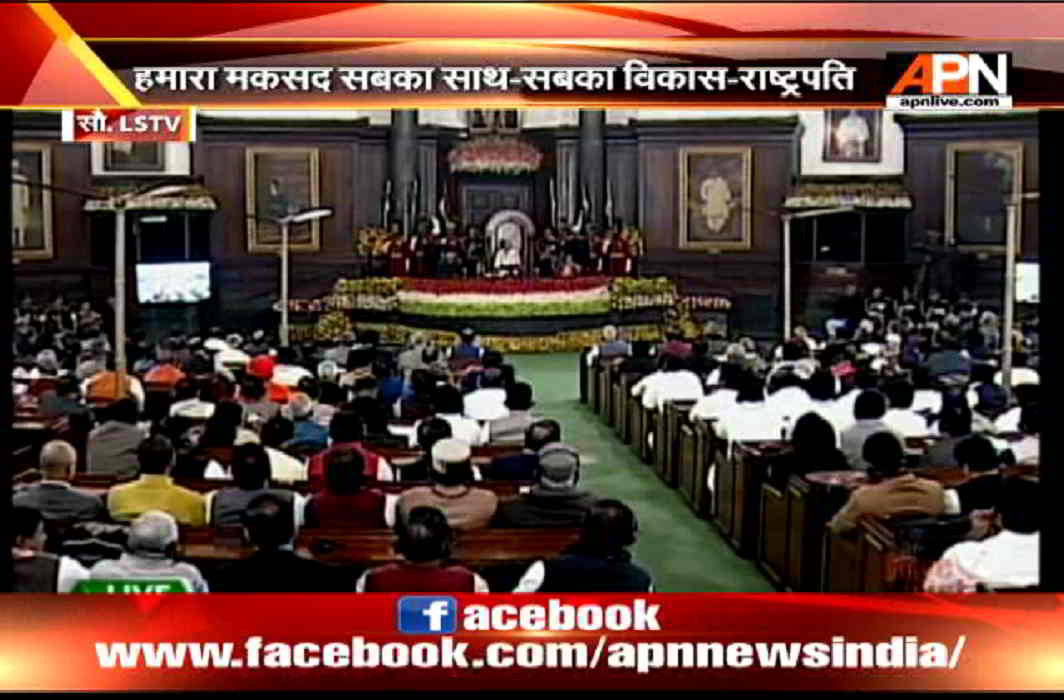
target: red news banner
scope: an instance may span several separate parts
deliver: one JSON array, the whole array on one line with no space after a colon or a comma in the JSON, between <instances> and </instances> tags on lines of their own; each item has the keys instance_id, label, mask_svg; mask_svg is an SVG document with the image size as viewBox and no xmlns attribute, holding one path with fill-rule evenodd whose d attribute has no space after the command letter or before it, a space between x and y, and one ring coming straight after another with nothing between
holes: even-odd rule
<instances>
[{"instance_id":1,"label":"red news banner","mask_svg":"<svg viewBox=\"0 0 1064 700\"><path fill-rule=\"evenodd\" d=\"M983 596L743 594L610 596L566 595L407 596L377 595L249 595L7 596L0 619L0 689L65 690L335 689L458 688L776 689L963 690L990 689L1058 690L1064 687L1064 596L1003 594Z\"/></svg>"},{"instance_id":2,"label":"red news banner","mask_svg":"<svg viewBox=\"0 0 1064 700\"><path fill-rule=\"evenodd\" d=\"M135 109L115 108L65 109L62 115L62 140L68 142L194 142L196 133L196 111L191 108L141 108Z\"/></svg>"}]
</instances>

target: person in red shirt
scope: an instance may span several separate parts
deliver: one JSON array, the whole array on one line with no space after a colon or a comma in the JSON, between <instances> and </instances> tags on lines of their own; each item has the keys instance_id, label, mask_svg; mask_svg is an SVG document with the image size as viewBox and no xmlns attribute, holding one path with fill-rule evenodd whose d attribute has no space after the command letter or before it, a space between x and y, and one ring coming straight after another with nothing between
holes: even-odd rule
<instances>
[{"instance_id":1,"label":"person in red shirt","mask_svg":"<svg viewBox=\"0 0 1064 700\"><path fill-rule=\"evenodd\" d=\"M414 508L396 524L397 541L396 550L404 560L372 569L363 574L356 584L356 592L465 592L490 593L487 583L478 575L466 567L449 562L454 539L454 534L444 514L438 509L425 506Z\"/></svg>"},{"instance_id":2,"label":"person in red shirt","mask_svg":"<svg viewBox=\"0 0 1064 700\"><path fill-rule=\"evenodd\" d=\"M363 457L354 449L349 447L332 450L325 459L326 479L325 488L311 497L306 507L305 520L308 527L355 529L362 528L387 528L384 515L385 495L376 489L363 489L366 480Z\"/></svg>"},{"instance_id":3,"label":"person in red shirt","mask_svg":"<svg viewBox=\"0 0 1064 700\"><path fill-rule=\"evenodd\" d=\"M314 455L310 459L308 469L308 478L312 488L319 488L324 484L326 477L326 463L330 455L339 450L352 449L359 453L363 461L363 472L366 479L371 480L390 481L393 477L390 465L378 455L366 449L363 444L363 427L360 417L354 411L342 410L335 414L330 422L329 433L332 445L325 450Z\"/></svg>"},{"instance_id":4,"label":"person in red shirt","mask_svg":"<svg viewBox=\"0 0 1064 700\"><path fill-rule=\"evenodd\" d=\"M270 401L281 404L287 404L291 393L288 388L272 381L276 364L275 360L270 355L260 355L253 358L249 363L247 373L264 381L267 385L267 396Z\"/></svg>"}]
</instances>

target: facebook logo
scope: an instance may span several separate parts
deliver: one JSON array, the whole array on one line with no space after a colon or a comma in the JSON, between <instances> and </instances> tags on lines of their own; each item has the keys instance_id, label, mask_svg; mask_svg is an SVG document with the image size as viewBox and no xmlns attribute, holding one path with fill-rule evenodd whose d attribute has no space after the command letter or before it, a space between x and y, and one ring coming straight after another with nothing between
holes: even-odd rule
<instances>
[{"instance_id":1,"label":"facebook logo","mask_svg":"<svg viewBox=\"0 0 1064 700\"><path fill-rule=\"evenodd\" d=\"M456 631L458 607L456 599L452 597L428 596L404 596L398 600L398 631L409 634L451 634Z\"/></svg>"}]
</instances>

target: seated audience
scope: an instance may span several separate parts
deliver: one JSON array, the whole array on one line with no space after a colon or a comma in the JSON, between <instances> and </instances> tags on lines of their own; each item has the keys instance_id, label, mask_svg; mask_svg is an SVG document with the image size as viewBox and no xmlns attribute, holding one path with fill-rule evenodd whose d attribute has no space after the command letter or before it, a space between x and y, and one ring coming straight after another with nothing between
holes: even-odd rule
<instances>
[{"instance_id":1,"label":"seated audience","mask_svg":"<svg viewBox=\"0 0 1064 700\"><path fill-rule=\"evenodd\" d=\"M157 435L145 439L138 448L137 453L141 476L135 481L112 487L107 494L107 507L112 519L119 521L130 521L150 510L160 510L170 514L183 525L197 527L205 524L205 501L202 495L194 491L175 485L169 474L173 466L175 454L173 446L167 438Z\"/></svg>"},{"instance_id":2,"label":"seated audience","mask_svg":"<svg viewBox=\"0 0 1064 700\"><path fill-rule=\"evenodd\" d=\"M1013 393L1017 405L1012 407L1000 415L994 422L994 428L997 433L1011 433L1020 432L1019 424L1022 411L1025 406L1039 403L1039 396L1040 390L1039 385L1031 384L1013 385Z\"/></svg>"},{"instance_id":3,"label":"seated audience","mask_svg":"<svg viewBox=\"0 0 1064 700\"><path fill-rule=\"evenodd\" d=\"M523 441L526 430L535 422L536 418L531 411L533 404L533 390L530 384L523 382L516 382L509 385L506 389L505 407L508 411L508 415L490 421L488 425L489 441L494 444L505 443L519 443Z\"/></svg>"},{"instance_id":4,"label":"seated audience","mask_svg":"<svg viewBox=\"0 0 1064 700\"><path fill-rule=\"evenodd\" d=\"M1028 403L1022 409L1019 426L1022 437L1017 441L1010 443L1009 448L1017 464L1038 464L1040 460L1040 432L1041 416L1040 405L1036 403Z\"/></svg>"},{"instance_id":5,"label":"seated audience","mask_svg":"<svg viewBox=\"0 0 1064 700\"><path fill-rule=\"evenodd\" d=\"M119 392L118 375L114 368L114 362L112 357L108 356L106 360L106 369L91 376L82 383L82 393L90 403L108 403L116 401L127 395L132 397L136 402L138 409L142 409L145 401L145 395L143 387L139 379L129 374L125 375L124 390Z\"/></svg>"},{"instance_id":6,"label":"seated audience","mask_svg":"<svg viewBox=\"0 0 1064 700\"><path fill-rule=\"evenodd\" d=\"M209 523L216 527L236 526L240 524L242 515L248 504L257 496L267 492L272 493L290 504L294 515L297 519L301 512L303 498L294 492L270 488L270 467L269 458L262 446L255 444L245 444L235 448L231 468L234 485L214 491L207 495L206 505Z\"/></svg>"},{"instance_id":7,"label":"seated audience","mask_svg":"<svg viewBox=\"0 0 1064 700\"><path fill-rule=\"evenodd\" d=\"M397 503L398 517L404 517L415 507L424 505L439 508L446 515L451 527L457 530L471 530L487 527L496 511L498 499L493 491L472 487L473 473L470 447L465 441L454 438L447 438L437 442L432 449L432 470L430 474L433 485L416 487L403 492Z\"/></svg>"},{"instance_id":8,"label":"seated audience","mask_svg":"<svg viewBox=\"0 0 1064 700\"><path fill-rule=\"evenodd\" d=\"M1000 471L1001 461L998 451L987 437L974 435L966 438L955 446L955 460L965 471L969 475L967 481L955 487L961 512L968 513L977 510L995 509L1001 492L1002 476Z\"/></svg>"},{"instance_id":9,"label":"seated audience","mask_svg":"<svg viewBox=\"0 0 1064 700\"><path fill-rule=\"evenodd\" d=\"M261 426L260 441L266 452L270 462L271 480L282 483L290 483L307 479L307 465L301 460L285 452L282 448L292 440L294 429L292 421L280 415L276 415Z\"/></svg>"},{"instance_id":10,"label":"seated audience","mask_svg":"<svg viewBox=\"0 0 1064 700\"><path fill-rule=\"evenodd\" d=\"M381 528L388 527L385 518L385 495L378 490L363 488L367 480L363 456L355 448L338 448L334 447L325 455L325 486L308 500L306 507L306 520L308 527L331 528L338 529Z\"/></svg>"},{"instance_id":11,"label":"seated audience","mask_svg":"<svg viewBox=\"0 0 1064 700\"><path fill-rule=\"evenodd\" d=\"M495 457L487 470L487 477L494 480L531 481L536 480L539 467L539 453L546 445L561 444L561 425L553 419L540 419L529 426L525 433L524 448L521 454Z\"/></svg>"},{"instance_id":12,"label":"seated audience","mask_svg":"<svg viewBox=\"0 0 1064 700\"><path fill-rule=\"evenodd\" d=\"M259 430L263 424L277 416L280 410L280 405L266 399L266 386L262 379L252 376L246 376L240 384L240 401L243 407L244 413L243 421L254 429Z\"/></svg>"},{"instance_id":13,"label":"seated audience","mask_svg":"<svg viewBox=\"0 0 1064 700\"><path fill-rule=\"evenodd\" d=\"M921 468L956 467L955 450L958 444L972 434L972 412L963 396L946 395L943 401L943 409L939 416L935 427L940 437L928 447L920 461Z\"/></svg>"},{"instance_id":14,"label":"seated audience","mask_svg":"<svg viewBox=\"0 0 1064 700\"><path fill-rule=\"evenodd\" d=\"M682 333L671 330L665 331L665 343L660 347L660 355L671 355L685 361L692 354L692 345L684 340Z\"/></svg>"},{"instance_id":15,"label":"seated audience","mask_svg":"<svg viewBox=\"0 0 1064 700\"><path fill-rule=\"evenodd\" d=\"M716 432L719 437L730 442L756 440L780 440L783 426L782 420L777 413L766 410L764 400L764 390L762 382L756 374L748 371L742 375L734 407L722 414L716 425Z\"/></svg>"},{"instance_id":16,"label":"seated audience","mask_svg":"<svg viewBox=\"0 0 1064 700\"><path fill-rule=\"evenodd\" d=\"M63 440L51 440L42 447L39 457L39 468L42 477L40 481L16 491L13 496L13 505L31 508L39 512L44 519L62 521L82 521L101 520L106 517L106 510L100 498L72 487L70 483L75 474L77 455L73 446Z\"/></svg>"},{"instance_id":17,"label":"seated audience","mask_svg":"<svg viewBox=\"0 0 1064 700\"><path fill-rule=\"evenodd\" d=\"M869 466L862 456L865 442L869 436L882 431L893 432L892 428L883 419L886 413L887 402L885 396L877 390L865 390L860 393L854 404L854 422L840 432L840 449L846 455L852 469L868 470Z\"/></svg>"},{"instance_id":18,"label":"seated audience","mask_svg":"<svg viewBox=\"0 0 1064 700\"><path fill-rule=\"evenodd\" d=\"M313 373L298 364L296 350L290 347L279 347L276 352L277 363L273 369L272 381L290 389L298 387L300 381L306 378L313 378Z\"/></svg>"},{"instance_id":19,"label":"seated audience","mask_svg":"<svg viewBox=\"0 0 1064 700\"><path fill-rule=\"evenodd\" d=\"M463 399L463 412L466 417L478 421L492 421L504 418L509 414L509 410L506 406L507 395L502 370L495 368L484 370L481 374L478 388L465 395Z\"/></svg>"},{"instance_id":20,"label":"seated audience","mask_svg":"<svg viewBox=\"0 0 1064 700\"><path fill-rule=\"evenodd\" d=\"M822 416L811 411L801 416L795 423L790 439L791 450L778 457L770 466L772 482L778 487L783 488L791 475L802 476L811 471L842 471L850 469L846 456L837 448L838 438L832 425Z\"/></svg>"},{"instance_id":21,"label":"seated audience","mask_svg":"<svg viewBox=\"0 0 1064 700\"><path fill-rule=\"evenodd\" d=\"M638 531L637 520L632 510L619 501L606 499L593 502L582 525L579 542L555 559L537 561L531 565L514 589L514 593L546 592L553 593L592 593L653 592L653 582L649 573L633 561L628 549L635 543Z\"/></svg>"},{"instance_id":22,"label":"seated audience","mask_svg":"<svg viewBox=\"0 0 1064 700\"><path fill-rule=\"evenodd\" d=\"M813 408L811 399L805 388L805 383L795 370L786 370L775 375L769 383L771 393L765 398L765 410L776 414L789 430L798 418Z\"/></svg>"},{"instance_id":23,"label":"seated audience","mask_svg":"<svg viewBox=\"0 0 1064 700\"><path fill-rule=\"evenodd\" d=\"M459 334L459 340L452 348L450 356L452 361L458 360L467 361L477 361L484 355L484 349L476 340L476 334L474 329L466 327Z\"/></svg>"},{"instance_id":24,"label":"seated audience","mask_svg":"<svg viewBox=\"0 0 1064 700\"><path fill-rule=\"evenodd\" d=\"M117 560L104 559L96 563L89 571L90 578L99 579L142 580L180 580L190 593L208 593L208 585L197 567L189 563L176 561L179 535L178 524L172 516L164 512L153 510L141 514L130 524L125 551Z\"/></svg>"},{"instance_id":25,"label":"seated audience","mask_svg":"<svg viewBox=\"0 0 1064 700\"><path fill-rule=\"evenodd\" d=\"M432 448L440 440L452 437L451 424L441 418L430 418L420 422L417 427L415 433L417 445L423 453L415 462L399 467L402 481L428 481L432 468Z\"/></svg>"},{"instance_id":26,"label":"seated audience","mask_svg":"<svg viewBox=\"0 0 1064 700\"><path fill-rule=\"evenodd\" d=\"M630 344L626 341L619 339L618 329L612 325L607 325L602 330L602 342L592 347L587 357L587 361L590 367L598 359L608 360L631 355L632 349Z\"/></svg>"},{"instance_id":27,"label":"seated audience","mask_svg":"<svg viewBox=\"0 0 1064 700\"><path fill-rule=\"evenodd\" d=\"M889 407L883 418L883 422L887 424L892 430L903 438L927 436L929 432L926 419L912 410L912 406L915 392L913 385L907 381L901 380L893 380L886 383L883 388L883 392L888 399Z\"/></svg>"},{"instance_id":28,"label":"seated audience","mask_svg":"<svg viewBox=\"0 0 1064 700\"><path fill-rule=\"evenodd\" d=\"M445 515L436 508L421 506L414 508L396 523L396 552L402 557L402 561L371 569L364 573L356 583L356 592L423 592L427 593L456 592L489 593L488 586L480 576L463 566L450 563L454 533Z\"/></svg>"},{"instance_id":29,"label":"seated audience","mask_svg":"<svg viewBox=\"0 0 1064 700\"><path fill-rule=\"evenodd\" d=\"M1041 514L1039 509L1031 506L1041 500L1038 482L1015 477L1003 481L996 513L999 532L980 541L958 543L949 548L930 569L924 583L924 590L933 593L964 593L1005 588L1026 588L1036 586L1039 582L1040 541L1039 535Z\"/></svg>"},{"instance_id":30,"label":"seated audience","mask_svg":"<svg viewBox=\"0 0 1064 700\"><path fill-rule=\"evenodd\" d=\"M519 496L516 500L501 503L496 512L494 525L499 527L516 528L561 527L578 527L582 524L591 505L596 500L589 492L577 488L580 475L580 458L578 453L570 447L559 443L553 443L538 452L539 468L538 483L528 492Z\"/></svg>"},{"instance_id":31,"label":"seated audience","mask_svg":"<svg viewBox=\"0 0 1064 700\"><path fill-rule=\"evenodd\" d=\"M293 424L293 436L289 443L293 448L312 450L324 450L328 444L328 430L314 421L314 405L312 400L305 394L297 392L291 395L287 406L288 416Z\"/></svg>"},{"instance_id":32,"label":"seated audience","mask_svg":"<svg viewBox=\"0 0 1064 700\"><path fill-rule=\"evenodd\" d=\"M397 401L394 407L394 415L400 419L409 420L421 420L433 415L433 405L434 391L438 381L435 375L425 369L413 369L410 375L410 393Z\"/></svg>"},{"instance_id":33,"label":"seated audience","mask_svg":"<svg viewBox=\"0 0 1064 700\"><path fill-rule=\"evenodd\" d=\"M443 384L434 388L433 403L436 417L446 420L451 426L453 437L462 440L473 446L482 445L487 441L483 429L476 421L462 415L464 408L461 394L457 388L451 385Z\"/></svg>"},{"instance_id":34,"label":"seated audience","mask_svg":"<svg viewBox=\"0 0 1064 700\"><path fill-rule=\"evenodd\" d=\"M641 396L642 405L649 410L661 410L666 401L683 400L691 400L696 401L703 396L702 382L696 374L687 369L684 359L675 354L662 354L658 371L645 377L635 384L632 389L632 396Z\"/></svg>"},{"instance_id":35,"label":"seated audience","mask_svg":"<svg viewBox=\"0 0 1064 700\"><path fill-rule=\"evenodd\" d=\"M364 475L367 480L388 481L394 480L394 473L388 461L366 448L363 439L363 424L359 414L348 410L342 410L335 415L329 426L330 447L310 458L308 469L308 478L314 487L319 487L326 479L326 462L330 455L341 450L354 449L362 458Z\"/></svg>"},{"instance_id":36,"label":"seated audience","mask_svg":"<svg viewBox=\"0 0 1064 700\"><path fill-rule=\"evenodd\" d=\"M214 397L213 389L208 382L198 384L190 378L186 378L179 381L175 387L175 401L170 408L170 416L201 421L210 418L213 414L215 406L213 401Z\"/></svg>"},{"instance_id":37,"label":"seated audience","mask_svg":"<svg viewBox=\"0 0 1064 700\"><path fill-rule=\"evenodd\" d=\"M138 413L136 403L130 399L121 399L104 410L105 421L89 433L87 447L87 472L91 474L103 474L112 475L119 479L127 479L136 475L138 470L137 450L146 435L137 425Z\"/></svg>"},{"instance_id":38,"label":"seated audience","mask_svg":"<svg viewBox=\"0 0 1064 700\"><path fill-rule=\"evenodd\" d=\"M255 550L250 556L220 571L215 589L219 592L300 593L350 591L353 586L347 583L334 568L296 552L293 545L298 533L289 503L273 494L261 494L249 503L242 518L246 538Z\"/></svg>"},{"instance_id":39,"label":"seated audience","mask_svg":"<svg viewBox=\"0 0 1064 700\"><path fill-rule=\"evenodd\" d=\"M895 433L884 431L873 434L864 441L862 457L864 463L868 464L869 474L874 483L856 488L846 503L827 525L838 534L856 529L860 516L873 516L884 518L899 516L938 516L946 511L946 499L942 485L938 482L921 478L903 470L905 457L903 445Z\"/></svg>"},{"instance_id":40,"label":"seated audience","mask_svg":"<svg viewBox=\"0 0 1064 700\"><path fill-rule=\"evenodd\" d=\"M89 572L77 561L69 557L55 555L44 551L47 541L45 524L40 512L32 508L16 505L10 510L10 533L12 537L12 591L18 593L70 593L81 580L89 579Z\"/></svg>"}]
</instances>

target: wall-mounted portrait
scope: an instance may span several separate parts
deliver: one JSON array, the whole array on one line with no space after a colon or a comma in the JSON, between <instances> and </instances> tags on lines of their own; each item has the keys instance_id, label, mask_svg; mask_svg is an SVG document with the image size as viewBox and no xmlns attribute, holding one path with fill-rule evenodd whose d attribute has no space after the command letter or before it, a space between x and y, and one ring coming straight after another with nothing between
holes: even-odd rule
<instances>
[{"instance_id":1,"label":"wall-mounted portrait","mask_svg":"<svg viewBox=\"0 0 1064 700\"><path fill-rule=\"evenodd\" d=\"M826 110L824 117L825 124L823 150L823 161L828 162L879 162L882 158L882 112L878 110L867 110L848 109L844 110Z\"/></svg>"},{"instance_id":2,"label":"wall-mounted portrait","mask_svg":"<svg viewBox=\"0 0 1064 700\"><path fill-rule=\"evenodd\" d=\"M281 230L277 220L290 214L319 206L319 150L310 148L247 148L246 153L246 199L248 251L252 253L274 253L279 251L281 243ZM313 252L320 250L320 221L291 225L289 232L289 250Z\"/></svg>"},{"instance_id":3,"label":"wall-mounted portrait","mask_svg":"<svg viewBox=\"0 0 1064 700\"><path fill-rule=\"evenodd\" d=\"M517 132L520 128L520 110L500 110L474 109L466 111L467 117L467 125L471 133L490 133L494 132L507 133Z\"/></svg>"},{"instance_id":4,"label":"wall-mounted portrait","mask_svg":"<svg viewBox=\"0 0 1064 700\"><path fill-rule=\"evenodd\" d=\"M680 230L680 249L747 250L751 245L752 152L750 148L732 147L695 147L681 149L679 156Z\"/></svg>"},{"instance_id":5,"label":"wall-mounted portrait","mask_svg":"<svg viewBox=\"0 0 1064 700\"><path fill-rule=\"evenodd\" d=\"M973 248L998 248L1005 245L1008 221L1007 204L1022 193L1023 142L962 142L947 145L946 218L946 236L959 246ZM1021 241L1022 211L1018 211L1016 219L1017 241Z\"/></svg>"},{"instance_id":6,"label":"wall-mounted portrait","mask_svg":"<svg viewBox=\"0 0 1064 700\"><path fill-rule=\"evenodd\" d=\"M10 193L12 207L11 218L11 235L13 255L18 260L46 260L54 258L52 223L52 191L38 185L51 185L51 152L46 144L14 143L11 165Z\"/></svg>"},{"instance_id":7,"label":"wall-mounted portrait","mask_svg":"<svg viewBox=\"0 0 1064 700\"><path fill-rule=\"evenodd\" d=\"M103 163L105 172L138 173L160 173L166 171L166 144L159 142L108 142L103 144Z\"/></svg>"}]
</instances>

